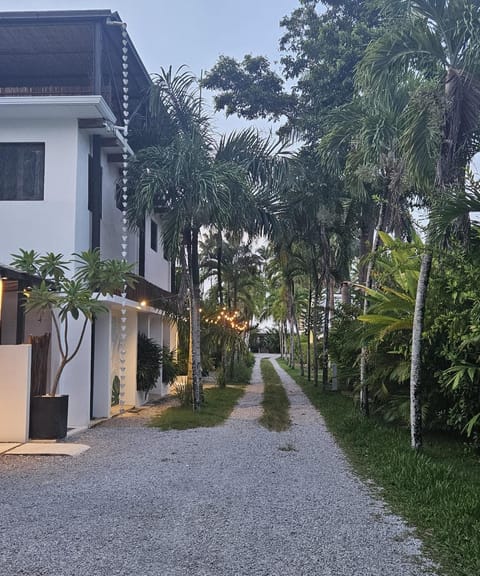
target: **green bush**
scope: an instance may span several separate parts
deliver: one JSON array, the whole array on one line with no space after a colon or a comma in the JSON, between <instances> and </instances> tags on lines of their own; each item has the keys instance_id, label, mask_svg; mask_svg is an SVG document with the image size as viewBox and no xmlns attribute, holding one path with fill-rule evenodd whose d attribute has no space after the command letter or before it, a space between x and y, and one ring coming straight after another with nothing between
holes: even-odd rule
<instances>
[{"instance_id":1,"label":"green bush","mask_svg":"<svg viewBox=\"0 0 480 576\"><path fill-rule=\"evenodd\" d=\"M178 374L180 374L178 365L175 361L175 351L168 348L165 345L162 349L161 359L162 371L162 382L165 384L170 385L174 383L176 378Z\"/></svg>"},{"instance_id":2,"label":"green bush","mask_svg":"<svg viewBox=\"0 0 480 576\"><path fill-rule=\"evenodd\" d=\"M137 344L137 390L145 392L145 397L151 389L155 387L157 381L160 376L162 360L162 348L155 340L148 338L145 334L139 333Z\"/></svg>"},{"instance_id":3,"label":"green bush","mask_svg":"<svg viewBox=\"0 0 480 576\"><path fill-rule=\"evenodd\" d=\"M173 385L172 392L173 396L177 399L182 407L191 407L193 398L192 393L192 385L186 381L184 382L177 382Z\"/></svg>"},{"instance_id":4,"label":"green bush","mask_svg":"<svg viewBox=\"0 0 480 576\"><path fill-rule=\"evenodd\" d=\"M225 377L226 383L233 384L244 384L249 383L251 376L252 369L253 365L251 359L252 357L254 362L254 358L252 353L241 358L236 362L233 365L227 372Z\"/></svg>"}]
</instances>

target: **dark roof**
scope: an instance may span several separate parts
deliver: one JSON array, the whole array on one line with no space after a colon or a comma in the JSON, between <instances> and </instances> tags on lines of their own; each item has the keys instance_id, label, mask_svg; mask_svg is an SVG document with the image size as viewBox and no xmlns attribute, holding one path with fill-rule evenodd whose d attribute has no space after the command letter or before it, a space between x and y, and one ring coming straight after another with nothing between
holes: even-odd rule
<instances>
[{"instance_id":1,"label":"dark roof","mask_svg":"<svg viewBox=\"0 0 480 576\"><path fill-rule=\"evenodd\" d=\"M48 11L0 12L0 88L4 90L0 95L16 95L15 88L25 89L21 94L30 90L31 95L48 94L48 87L61 85L64 94L86 94L91 93L93 63L97 43L96 30L101 29L101 43L103 47L102 68L102 75L111 85L110 90L118 92L121 85L122 73L122 41L121 26L109 23L122 23L119 13L108 10L74 10L72 11ZM151 83L151 78L128 35L130 88L133 108ZM118 117L121 110L121 103L117 103L114 110Z\"/></svg>"},{"instance_id":2,"label":"dark roof","mask_svg":"<svg viewBox=\"0 0 480 576\"><path fill-rule=\"evenodd\" d=\"M37 284L40 283L40 278L36 276L24 273L10 266L5 265L0 263L0 279L5 280L12 280L23 281L29 283Z\"/></svg>"},{"instance_id":3,"label":"dark roof","mask_svg":"<svg viewBox=\"0 0 480 576\"><path fill-rule=\"evenodd\" d=\"M110 10L58 10L53 11L14 11L0 12L0 19L3 20L55 20L61 20L68 21L74 19L104 19L110 17L120 22L121 20L117 12L113 12Z\"/></svg>"},{"instance_id":4,"label":"dark roof","mask_svg":"<svg viewBox=\"0 0 480 576\"><path fill-rule=\"evenodd\" d=\"M12 24L21 22L24 23L28 22L32 23L65 23L83 21L97 21L105 23L108 21L123 22L117 11L105 10L76 10L66 11L62 10L60 11L20 11L0 12L0 25L4 25L11 21ZM129 37L130 47L145 75L149 78L149 73L145 68L130 38Z\"/></svg>"}]
</instances>

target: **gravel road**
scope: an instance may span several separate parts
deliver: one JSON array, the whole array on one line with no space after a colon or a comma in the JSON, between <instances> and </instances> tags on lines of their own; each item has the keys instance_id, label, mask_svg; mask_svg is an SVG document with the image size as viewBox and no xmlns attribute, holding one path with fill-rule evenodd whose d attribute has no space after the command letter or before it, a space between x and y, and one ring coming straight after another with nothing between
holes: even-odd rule
<instances>
[{"instance_id":1,"label":"gravel road","mask_svg":"<svg viewBox=\"0 0 480 576\"><path fill-rule=\"evenodd\" d=\"M327 576L432 576L435 572L420 555L420 545L402 520L391 514L352 473L321 419L295 383L276 363L291 401L292 429L281 433L269 432L258 425L262 388L258 357L249 388L225 425L215 428L165 432L144 427L144 418L130 418L127 426L120 417L77 436L74 441L90 445L91 449L77 458L0 456L0 576Z\"/></svg>"}]
</instances>

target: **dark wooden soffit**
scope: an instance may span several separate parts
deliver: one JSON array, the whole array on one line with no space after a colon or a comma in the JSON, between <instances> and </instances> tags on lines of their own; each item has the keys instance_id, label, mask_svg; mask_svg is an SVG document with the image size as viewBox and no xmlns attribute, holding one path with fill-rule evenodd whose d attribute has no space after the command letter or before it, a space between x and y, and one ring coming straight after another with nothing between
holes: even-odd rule
<instances>
[{"instance_id":1,"label":"dark wooden soffit","mask_svg":"<svg viewBox=\"0 0 480 576\"><path fill-rule=\"evenodd\" d=\"M14 280L23 282L27 285L32 284L39 284L41 280L38 277L21 272L9 266L0 263L0 278L4 280Z\"/></svg>"},{"instance_id":2,"label":"dark wooden soffit","mask_svg":"<svg viewBox=\"0 0 480 576\"><path fill-rule=\"evenodd\" d=\"M145 301L146 305L153 308L157 308L171 314L176 314L178 311L177 298L177 294L165 290L149 282L144 277L136 276L137 284L132 288L127 288L127 298L134 301L141 303Z\"/></svg>"}]
</instances>

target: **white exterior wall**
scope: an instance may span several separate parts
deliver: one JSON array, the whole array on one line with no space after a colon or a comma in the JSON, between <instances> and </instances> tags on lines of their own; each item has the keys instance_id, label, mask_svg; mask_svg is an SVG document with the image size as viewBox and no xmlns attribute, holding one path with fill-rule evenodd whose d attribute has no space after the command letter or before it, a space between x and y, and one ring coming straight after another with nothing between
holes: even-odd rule
<instances>
[{"instance_id":1,"label":"white exterior wall","mask_svg":"<svg viewBox=\"0 0 480 576\"><path fill-rule=\"evenodd\" d=\"M50 118L46 119L28 118L2 118L2 127L0 133L0 142L16 143L29 142L45 142L45 168L44 201L1 201L0 206L0 229L1 233L0 252L0 262L10 263L12 253L18 252L19 248L34 249L40 252L49 251L60 252L68 256L77 249L75 234L76 214L77 158L78 133L77 120L72 118Z\"/></svg>"},{"instance_id":2,"label":"white exterior wall","mask_svg":"<svg viewBox=\"0 0 480 576\"><path fill-rule=\"evenodd\" d=\"M77 164L75 202L75 221L74 240L75 252L78 253L90 249L91 227L91 214L88 209L88 172L90 145L90 135L77 131Z\"/></svg>"},{"instance_id":3,"label":"white exterior wall","mask_svg":"<svg viewBox=\"0 0 480 576\"><path fill-rule=\"evenodd\" d=\"M132 406L138 405L136 382L137 350L137 335L138 331L137 316L137 311L133 309L127 309L126 338L125 344L126 352L125 405ZM111 367L111 381L115 375L121 376L122 366L120 362L121 330L121 318L119 309L114 309L111 314Z\"/></svg>"},{"instance_id":4,"label":"white exterior wall","mask_svg":"<svg viewBox=\"0 0 480 576\"><path fill-rule=\"evenodd\" d=\"M112 342L112 329L111 310L99 316L95 322L95 348L94 379L95 383L93 399L93 418L105 418L110 416L111 404L111 392L113 375L112 372L111 350Z\"/></svg>"},{"instance_id":5,"label":"white exterior wall","mask_svg":"<svg viewBox=\"0 0 480 576\"><path fill-rule=\"evenodd\" d=\"M164 323L165 325L163 314L145 313L138 313L138 331L144 334L148 337L156 341L161 347L165 346L169 347L169 340L165 341L164 334ZM162 371L156 383L155 387L151 389L151 393L163 396L168 393L168 386L164 385L162 381ZM142 391L141 396L141 401L144 402L144 395Z\"/></svg>"},{"instance_id":6,"label":"white exterior wall","mask_svg":"<svg viewBox=\"0 0 480 576\"><path fill-rule=\"evenodd\" d=\"M77 116L72 108L64 108L58 115L54 102L48 110L25 107L25 114L16 111L11 118L3 109L1 120L0 142L18 143L35 142L45 143L44 201L0 201L0 263L11 263L11 254L23 249L34 249L38 252L60 252L68 259L71 254L89 249L91 234L91 214L88 209L88 158L91 151L91 135L78 129L78 117L91 117L95 115L86 109ZM59 393L69 395L68 427L83 427L89 424L90 416L91 328L89 324L79 353L65 369L60 384ZM118 165L107 162L107 153L103 150L101 159L103 171L102 194L101 249L103 258L121 258L122 216L115 203L115 189L119 174ZM117 325L112 314L99 322L102 326L96 336L96 346L103 346L108 355L108 361L94 366L95 373L94 416L108 416L110 412L111 381L113 377L112 350ZM145 279L166 290L170 290L170 264L163 258L162 235L158 219L158 252L151 251L149 218L147 218L145 245ZM131 308L128 313L126 405L138 404L136 390L137 311ZM138 272L139 239L137 233L128 233L128 260L135 264L134 271ZM32 316L27 318L25 334L45 332L43 324ZM55 336L52 332L51 345L52 349L50 371L52 378L55 373L59 357ZM73 342L81 329L81 321L69 323ZM16 335L2 332L2 341L9 340L14 344ZM154 331L162 345L163 327ZM106 344L98 345L99 338L108 337ZM16 303L7 309L16 315Z\"/></svg>"},{"instance_id":7,"label":"white exterior wall","mask_svg":"<svg viewBox=\"0 0 480 576\"><path fill-rule=\"evenodd\" d=\"M162 232L160 222L158 218L154 216L149 216L146 218L145 235L145 279L165 290L170 291L170 264L163 256L163 251ZM151 227L150 222L152 219L156 222L158 229L158 250L156 253L151 247Z\"/></svg>"},{"instance_id":8,"label":"white exterior wall","mask_svg":"<svg viewBox=\"0 0 480 576\"><path fill-rule=\"evenodd\" d=\"M0 389L0 442L28 442L29 432L30 390L31 356L31 345L26 345L0 346Z\"/></svg>"},{"instance_id":9,"label":"white exterior wall","mask_svg":"<svg viewBox=\"0 0 480 576\"><path fill-rule=\"evenodd\" d=\"M150 337L156 340L162 347L164 346L163 333L163 316L152 316L150 322ZM162 381L162 376L163 370L161 370L160 375L156 383L156 385L151 391L152 393L157 394L163 396L168 393L168 386L164 385Z\"/></svg>"},{"instance_id":10,"label":"white exterior wall","mask_svg":"<svg viewBox=\"0 0 480 576\"><path fill-rule=\"evenodd\" d=\"M91 325L88 323L80 350L73 360L64 368L57 393L69 395L68 422L68 427L88 427L90 420L90 393L91 371ZM83 316L76 321L69 319L69 347L72 351L77 343L80 332L83 325ZM55 334L52 330L51 343L51 363L50 370L52 379L54 378L59 362L58 346Z\"/></svg>"},{"instance_id":11,"label":"white exterior wall","mask_svg":"<svg viewBox=\"0 0 480 576\"><path fill-rule=\"evenodd\" d=\"M102 209L101 232L101 253L103 258L110 258L121 259L122 227L122 214L116 205L116 184L120 177L118 165L107 162L107 153L102 153ZM131 232L127 232L127 260L131 263L135 263L134 272L138 273L138 234Z\"/></svg>"}]
</instances>

